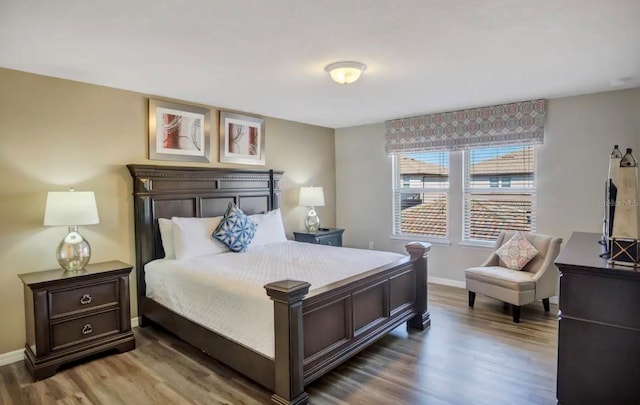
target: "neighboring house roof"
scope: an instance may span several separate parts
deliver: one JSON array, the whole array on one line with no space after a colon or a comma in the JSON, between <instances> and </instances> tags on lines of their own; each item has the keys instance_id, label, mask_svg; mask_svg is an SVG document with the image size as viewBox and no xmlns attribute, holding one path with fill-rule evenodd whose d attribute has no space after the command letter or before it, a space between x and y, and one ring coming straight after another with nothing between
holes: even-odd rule
<instances>
[{"instance_id":1,"label":"neighboring house roof","mask_svg":"<svg viewBox=\"0 0 640 405\"><path fill-rule=\"evenodd\" d=\"M402 157L400 163L400 173L404 175L418 175L427 174L448 176L448 167L440 165L434 163L426 162L406 157Z\"/></svg>"},{"instance_id":2,"label":"neighboring house roof","mask_svg":"<svg viewBox=\"0 0 640 405\"><path fill-rule=\"evenodd\" d=\"M484 160L470 166L470 173L474 175L512 174L523 173L532 173L534 170L534 150L531 146L518 151L504 154L495 158ZM400 163L400 173L403 175L448 175L448 167L432 163L405 157L402 157Z\"/></svg>"},{"instance_id":3,"label":"neighboring house roof","mask_svg":"<svg viewBox=\"0 0 640 405\"><path fill-rule=\"evenodd\" d=\"M446 236L446 212L447 214L446 197L426 201L421 204L401 210L401 232L405 233L427 235Z\"/></svg>"},{"instance_id":4,"label":"neighboring house roof","mask_svg":"<svg viewBox=\"0 0 640 405\"><path fill-rule=\"evenodd\" d=\"M481 239L494 240L498 234L500 230L517 230L526 232L531 230L530 220L532 205L532 201L514 198L507 200L503 199L489 200L491 199L472 200L471 205L471 212L470 235L472 239Z\"/></svg>"},{"instance_id":5,"label":"neighboring house roof","mask_svg":"<svg viewBox=\"0 0 640 405\"><path fill-rule=\"evenodd\" d=\"M531 201L514 197L507 200L503 198L491 200L485 197L481 200L475 199L471 201L471 211L470 236L474 239L494 240L500 230L505 229L525 231L530 231L530 225ZM401 210L401 232L404 233L442 236L446 236L446 198L442 197L425 201L421 204Z\"/></svg>"},{"instance_id":6,"label":"neighboring house roof","mask_svg":"<svg viewBox=\"0 0 640 405\"><path fill-rule=\"evenodd\" d=\"M472 175L493 174L505 174L532 173L534 170L534 150L532 147L528 147L521 150L504 154L495 158L485 160L471 165L470 172Z\"/></svg>"}]
</instances>

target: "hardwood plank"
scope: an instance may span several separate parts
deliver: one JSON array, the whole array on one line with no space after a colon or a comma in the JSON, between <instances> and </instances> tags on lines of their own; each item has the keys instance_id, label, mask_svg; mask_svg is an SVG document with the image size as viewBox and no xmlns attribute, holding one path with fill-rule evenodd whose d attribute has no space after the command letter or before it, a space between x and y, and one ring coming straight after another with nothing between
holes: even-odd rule
<instances>
[{"instance_id":1,"label":"hardwood plank","mask_svg":"<svg viewBox=\"0 0 640 405\"><path fill-rule=\"evenodd\" d=\"M0 368L0 403L11 403L15 399L21 397L21 392L19 384L15 377L14 370L14 363Z\"/></svg>"},{"instance_id":2,"label":"hardwood plank","mask_svg":"<svg viewBox=\"0 0 640 405\"><path fill-rule=\"evenodd\" d=\"M69 396L57 401L56 400L56 405L90 405L94 404L90 401L88 399L83 393L80 393L73 396Z\"/></svg>"},{"instance_id":3,"label":"hardwood plank","mask_svg":"<svg viewBox=\"0 0 640 405\"><path fill-rule=\"evenodd\" d=\"M449 287L431 285L429 295L433 327L423 332L408 332L403 325L351 360L307 387L312 404L534 404L555 404L556 351L557 347L557 306L551 305L551 313L545 313L540 302L522 308L521 323L513 324L509 308L505 310L500 302L478 295L473 309L467 306L467 291ZM269 403L271 393L166 332L151 327L134 330L138 348L127 353L100 357L59 372L53 378L33 383L21 362L0 367L0 404L17 404L256 404Z\"/></svg>"}]
</instances>

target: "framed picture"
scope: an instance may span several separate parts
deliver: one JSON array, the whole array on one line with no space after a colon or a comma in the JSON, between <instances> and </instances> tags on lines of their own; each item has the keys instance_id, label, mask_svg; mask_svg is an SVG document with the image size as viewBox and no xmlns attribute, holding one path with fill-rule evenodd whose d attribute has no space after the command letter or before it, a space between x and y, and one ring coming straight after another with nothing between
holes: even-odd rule
<instances>
[{"instance_id":1,"label":"framed picture","mask_svg":"<svg viewBox=\"0 0 640 405\"><path fill-rule=\"evenodd\" d=\"M197 162L210 162L210 124L211 114L209 109L157 100L149 99L149 159Z\"/></svg>"},{"instance_id":2,"label":"framed picture","mask_svg":"<svg viewBox=\"0 0 640 405\"><path fill-rule=\"evenodd\" d=\"M220 162L259 165L265 165L265 145L264 120L260 118L231 113L225 112L220 112Z\"/></svg>"}]
</instances>

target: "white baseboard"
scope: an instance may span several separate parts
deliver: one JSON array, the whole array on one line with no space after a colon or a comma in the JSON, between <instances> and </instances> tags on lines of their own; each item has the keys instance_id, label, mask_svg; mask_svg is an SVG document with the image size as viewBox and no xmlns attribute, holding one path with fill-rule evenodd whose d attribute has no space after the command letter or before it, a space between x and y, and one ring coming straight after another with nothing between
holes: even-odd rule
<instances>
[{"instance_id":1,"label":"white baseboard","mask_svg":"<svg viewBox=\"0 0 640 405\"><path fill-rule=\"evenodd\" d=\"M13 363L22 361L24 358L24 349L20 349L9 352L0 354L0 366L2 366ZM131 319L131 327L133 328L139 326L139 319L140 318L136 317Z\"/></svg>"},{"instance_id":2,"label":"white baseboard","mask_svg":"<svg viewBox=\"0 0 640 405\"><path fill-rule=\"evenodd\" d=\"M466 288L466 285L464 281L461 281L443 278L437 277L428 276L428 282L431 283L435 284L442 285L459 288L464 289Z\"/></svg>"},{"instance_id":3,"label":"white baseboard","mask_svg":"<svg viewBox=\"0 0 640 405\"><path fill-rule=\"evenodd\" d=\"M22 361L24 358L24 349L19 349L13 351L1 354L0 355L0 366L8 365L9 364Z\"/></svg>"}]
</instances>

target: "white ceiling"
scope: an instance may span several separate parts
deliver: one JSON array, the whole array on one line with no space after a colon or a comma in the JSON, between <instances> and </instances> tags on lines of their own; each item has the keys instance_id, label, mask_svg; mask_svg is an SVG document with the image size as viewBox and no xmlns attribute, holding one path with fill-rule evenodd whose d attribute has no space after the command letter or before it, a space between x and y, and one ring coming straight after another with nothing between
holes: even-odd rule
<instances>
[{"instance_id":1,"label":"white ceiling","mask_svg":"<svg viewBox=\"0 0 640 405\"><path fill-rule=\"evenodd\" d=\"M521 100L597 92L640 86L640 0L227 0L100 0L0 0L0 63L2 67L114 87L335 128L382 121L388 119ZM351 86L332 83L323 69L326 64L341 60L357 60L369 66L362 79ZM631 78L614 88L610 82L623 78Z\"/></svg>"}]
</instances>

